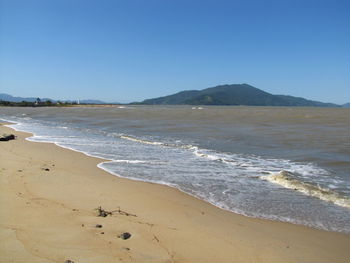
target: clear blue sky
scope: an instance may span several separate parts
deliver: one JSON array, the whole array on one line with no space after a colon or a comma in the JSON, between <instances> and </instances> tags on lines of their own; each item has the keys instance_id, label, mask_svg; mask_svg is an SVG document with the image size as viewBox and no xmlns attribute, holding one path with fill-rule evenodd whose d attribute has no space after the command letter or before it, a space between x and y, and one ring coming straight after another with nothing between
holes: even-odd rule
<instances>
[{"instance_id":1,"label":"clear blue sky","mask_svg":"<svg viewBox=\"0 0 350 263\"><path fill-rule=\"evenodd\" d=\"M179 0L0 0L0 92L20 96L49 97L55 99L83 99L89 98L125 102L166 95L183 90L200 89L222 84L247 83L271 93L298 96L328 102L342 103L350 102L350 0L290 0L262 1Z\"/></svg>"}]
</instances>

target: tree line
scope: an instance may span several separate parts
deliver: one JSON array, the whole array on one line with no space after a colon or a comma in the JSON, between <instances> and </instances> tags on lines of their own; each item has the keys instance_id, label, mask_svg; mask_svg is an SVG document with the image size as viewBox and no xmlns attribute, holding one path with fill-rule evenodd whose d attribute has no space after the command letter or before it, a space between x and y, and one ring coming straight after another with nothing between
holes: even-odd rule
<instances>
[{"instance_id":1,"label":"tree line","mask_svg":"<svg viewBox=\"0 0 350 263\"><path fill-rule=\"evenodd\" d=\"M62 101L52 102L51 100L47 100L43 101L39 98L36 99L36 100L32 102L30 101L26 101L16 102L0 100L0 106L7 106L26 107L45 107L56 106L54 107L60 106L64 106L77 105L78 103L74 101L72 102L60 102Z\"/></svg>"}]
</instances>

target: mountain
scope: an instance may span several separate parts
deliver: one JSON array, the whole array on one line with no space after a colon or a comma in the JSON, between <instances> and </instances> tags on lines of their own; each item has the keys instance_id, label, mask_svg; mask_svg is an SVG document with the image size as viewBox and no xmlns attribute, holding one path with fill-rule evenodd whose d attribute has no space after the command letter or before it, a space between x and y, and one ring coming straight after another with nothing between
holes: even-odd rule
<instances>
[{"instance_id":1,"label":"mountain","mask_svg":"<svg viewBox=\"0 0 350 263\"><path fill-rule=\"evenodd\" d=\"M88 99L86 100L81 100L78 102L85 104L106 104L106 102L99 100Z\"/></svg>"},{"instance_id":2,"label":"mountain","mask_svg":"<svg viewBox=\"0 0 350 263\"><path fill-rule=\"evenodd\" d=\"M350 108L350 103L345 103L347 104L343 104L342 107L345 108Z\"/></svg>"},{"instance_id":3,"label":"mountain","mask_svg":"<svg viewBox=\"0 0 350 263\"><path fill-rule=\"evenodd\" d=\"M34 102L38 99L37 98L31 97L26 97L28 98L22 97L15 97L8 94L2 93L0 93L0 100L4 101L17 102L27 101L28 102ZM55 101L48 98L40 98L41 101L46 101L50 100L51 101Z\"/></svg>"},{"instance_id":4,"label":"mountain","mask_svg":"<svg viewBox=\"0 0 350 263\"><path fill-rule=\"evenodd\" d=\"M183 91L172 95L151 99L144 100L144 101L136 104L155 105L228 105L236 105L259 106L306 106L329 107L339 107L339 105L309 100L302 98L283 95L274 95L261 90L247 84L234 84L230 85L222 85L202 90L195 90Z\"/></svg>"},{"instance_id":5,"label":"mountain","mask_svg":"<svg viewBox=\"0 0 350 263\"><path fill-rule=\"evenodd\" d=\"M34 102L38 99L37 98L31 97L15 97L8 94L2 93L0 95L0 101L19 102L25 101L28 102ZM79 103L82 104L106 104L106 102L99 100L94 100L89 99L85 100L80 100ZM49 98L40 98L41 101L50 101L54 103L58 102L57 101ZM68 100L61 100L61 101L69 103L72 103L76 101Z\"/></svg>"}]
</instances>

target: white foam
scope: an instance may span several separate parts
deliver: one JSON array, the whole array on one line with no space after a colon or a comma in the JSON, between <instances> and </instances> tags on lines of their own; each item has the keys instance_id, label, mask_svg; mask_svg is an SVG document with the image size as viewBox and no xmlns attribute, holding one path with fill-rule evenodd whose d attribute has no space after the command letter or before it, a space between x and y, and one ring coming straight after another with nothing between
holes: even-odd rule
<instances>
[{"instance_id":1,"label":"white foam","mask_svg":"<svg viewBox=\"0 0 350 263\"><path fill-rule=\"evenodd\" d=\"M150 162L139 160L113 160L113 162L118 163L124 163L137 164L141 164L150 163Z\"/></svg>"},{"instance_id":2,"label":"white foam","mask_svg":"<svg viewBox=\"0 0 350 263\"><path fill-rule=\"evenodd\" d=\"M123 139L125 139L131 141L137 142L145 144L154 145L163 145L163 143L159 142L154 142L145 140L132 137L124 135L120 135L119 137Z\"/></svg>"},{"instance_id":3,"label":"white foam","mask_svg":"<svg viewBox=\"0 0 350 263\"><path fill-rule=\"evenodd\" d=\"M282 186L286 188L294 190L302 193L306 195L318 198L321 200L334 203L335 204L343 207L350 208L350 198L341 195L333 190L327 189L318 185L314 185L310 183L302 182L294 178L292 174L286 171L281 171L281 172L270 175L265 176L261 176L261 178L268 181Z\"/></svg>"}]
</instances>

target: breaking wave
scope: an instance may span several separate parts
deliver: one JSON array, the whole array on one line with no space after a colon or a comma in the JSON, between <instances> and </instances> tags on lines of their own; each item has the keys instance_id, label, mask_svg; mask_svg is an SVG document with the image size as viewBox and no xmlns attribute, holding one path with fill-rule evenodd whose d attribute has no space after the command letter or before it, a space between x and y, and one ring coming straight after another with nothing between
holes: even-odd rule
<instances>
[{"instance_id":1,"label":"breaking wave","mask_svg":"<svg viewBox=\"0 0 350 263\"><path fill-rule=\"evenodd\" d=\"M350 208L350 198L343 196L339 193L321 186L312 184L311 183L303 182L295 178L294 174L287 171L280 171L282 172L274 173L271 175L261 176L260 178L279 185L284 187L290 189L300 192L306 195L318 198L324 201L331 202L335 204L343 207Z\"/></svg>"}]
</instances>

